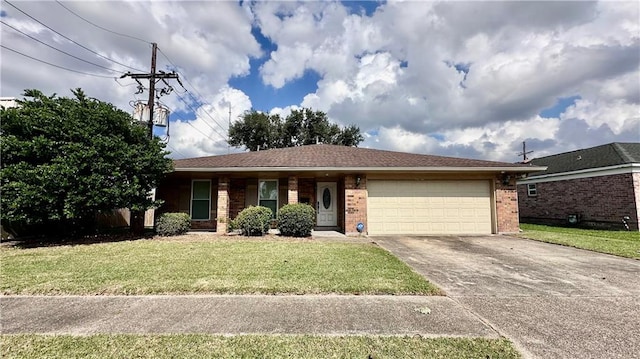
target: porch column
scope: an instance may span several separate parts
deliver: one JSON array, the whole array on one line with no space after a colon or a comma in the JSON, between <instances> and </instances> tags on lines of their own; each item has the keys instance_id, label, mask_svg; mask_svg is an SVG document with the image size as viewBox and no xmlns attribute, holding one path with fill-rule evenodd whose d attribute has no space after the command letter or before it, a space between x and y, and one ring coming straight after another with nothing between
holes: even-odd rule
<instances>
[{"instance_id":1,"label":"porch column","mask_svg":"<svg viewBox=\"0 0 640 359\"><path fill-rule=\"evenodd\" d=\"M299 200L298 191L298 177L296 176L290 176L288 179L288 204L297 204Z\"/></svg>"},{"instance_id":2,"label":"porch column","mask_svg":"<svg viewBox=\"0 0 640 359\"><path fill-rule=\"evenodd\" d=\"M221 177L218 181L218 188L217 211L217 219L216 234L226 234L229 218L229 187L230 183L229 178L225 177Z\"/></svg>"},{"instance_id":3,"label":"porch column","mask_svg":"<svg viewBox=\"0 0 640 359\"><path fill-rule=\"evenodd\" d=\"M508 183L503 183L502 179L496 178L494 182L495 186L496 215L497 227L497 233L515 233L519 232L518 196L516 186L516 178L511 178Z\"/></svg>"},{"instance_id":4,"label":"porch column","mask_svg":"<svg viewBox=\"0 0 640 359\"><path fill-rule=\"evenodd\" d=\"M346 235L360 235L357 229L358 222L364 224L364 230L361 234L366 234L368 230L367 223L367 198L368 196L366 175L347 175L345 178L345 226L344 230Z\"/></svg>"}]
</instances>

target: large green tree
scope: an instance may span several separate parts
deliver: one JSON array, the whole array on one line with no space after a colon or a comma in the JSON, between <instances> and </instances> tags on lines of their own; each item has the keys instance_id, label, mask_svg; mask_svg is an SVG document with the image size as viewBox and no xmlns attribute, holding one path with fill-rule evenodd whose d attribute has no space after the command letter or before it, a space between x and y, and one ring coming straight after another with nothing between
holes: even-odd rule
<instances>
[{"instance_id":1,"label":"large green tree","mask_svg":"<svg viewBox=\"0 0 640 359\"><path fill-rule=\"evenodd\" d=\"M229 128L229 144L238 147L245 147L251 151L298 146L319 143L349 146L356 146L364 140L359 128L353 125L342 128L338 125L329 121L326 114L320 111L305 108L298 110L294 110L284 119L277 115L270 115L265 113L254 111L247 112Z\"/></svg>"},{"instance_id":2,"label":"large green tree","mask_svg":"<svg viewBox=\"0 0 640 359\"><path fill-rule=\"evenodd\" d=\"M146 209L153 205L148 193L171 167L171 161L167 158L163 143L156 138L150 138L146 128L133 123L130 115L108 103L87 97L82 90L76 89L73 98L46 96L38 90L26 90L18 108L1 109L0 140L1 219L3 227L30 234L51 233L56 230L70 232L92 229L96 214L118 208L129 208L135 211Z\"/></svg>"}]
</instances>

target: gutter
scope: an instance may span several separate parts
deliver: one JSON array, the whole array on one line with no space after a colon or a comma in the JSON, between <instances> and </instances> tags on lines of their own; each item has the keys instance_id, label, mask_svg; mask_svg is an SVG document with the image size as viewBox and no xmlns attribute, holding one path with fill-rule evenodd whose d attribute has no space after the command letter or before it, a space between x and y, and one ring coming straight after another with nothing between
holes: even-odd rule
<instances>
[{"instance_id":1,"label":"gutter","mask_svg":"<svg viewBox=\"0 0 640 359\"><path fill-rule=\"evenodd\" d=\"M369 173L376 172L383 172L387 173L394 172L415 172L419 173L438 172L474 172L527 173L543 171L548 168L545 166L525 166L521 167L217 167L213 168L209 167L175 168L173 172L229 172L233 173L244 172L316 172L320 171L327 172L365 172Z\"/></svg>"},{"instance_id":2,"label":"gutter","mask_svg":"<svg viewBox=\"0 0 640 359\"><path fill-rule=\"evenodd\" d=\"M600 176L629 173L640 173L640 163L631 163L627 164L586 169L573 171L548 174L544 174L531 176L523 180L519 180L517 184L524 184L545 181L555 181L569 179L583 178L595 176Z\"/></svg>"}]
</instances>

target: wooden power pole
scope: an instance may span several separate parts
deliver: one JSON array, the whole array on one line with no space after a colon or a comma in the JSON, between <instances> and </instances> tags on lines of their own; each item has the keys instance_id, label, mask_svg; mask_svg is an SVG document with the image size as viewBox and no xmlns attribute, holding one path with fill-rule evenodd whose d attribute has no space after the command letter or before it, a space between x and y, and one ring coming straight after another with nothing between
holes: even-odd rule
<instances>
[{"instance_id":1,"label":"wooden power pole","mask_svg":"<svg viewBox=\"0 0 640 359\"><path fill-rule=\"evenodd\" d=\"M178 74L174 72L168 73L161 71L157 74L156 69L157 43L152 43L151 69L149 73L135 74L128 72L120 77L130 77L138 82L139 86L139 90L143 88L139 80L142 79L149 79L149 93L147 106L149 110L149 117L147 120L147 125L149 134L149 138L153 139L153 125L154 109L156 94L156 90L155 85L158 80L163 80L169 88L169 90L164 89L160 91L160 95L167 94L173 89L166 83L166 79L175 79L180 82ZM144 227L145 211L131 211L130 225L134 233L141 234L144 232Z\"/></svg>"},{"instance_id":2,"label":"wooden power pole","mask_svg":"<svg viewBox=\"0 0 640 359\"><path fill-rule=\"evenodd\" d=\"M526 143L524 140L522 143L522 152L518 153L518 156L522 155L523 156L523 160L522 163L526 163L528 161L527 154L533 153L535 151L526 151Z\"/></svg>"},{"instance_id":3,"label":"wooden power pole","mask_svg":"<svg viewBox=\"0 0 640 359\"><path fill-rule=\"evenodd\" d=\"M134 74L129 72L121 76L121 78L130 77L138 82L138 79L149 79L149 95L147 104L149 111L149 116L147 125L149 132L149 136L153 138L153 120L155 97L155 86L157 80L176 79L179 81L179 77L175 72L167 73L163 71L156 73L157 43L152 43L152 52L150 73Z\"/></svg>"}]
</instances>

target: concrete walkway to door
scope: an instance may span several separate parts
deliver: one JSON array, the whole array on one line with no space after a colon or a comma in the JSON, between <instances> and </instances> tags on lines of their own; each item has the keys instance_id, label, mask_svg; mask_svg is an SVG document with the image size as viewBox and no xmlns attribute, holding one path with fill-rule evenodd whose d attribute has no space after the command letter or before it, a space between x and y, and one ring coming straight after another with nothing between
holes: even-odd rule
<instances>
[{"instance_id":1,"label":"concrete walkway to door","mask_svg":"<svg viewBox=\"0 0 640 359\"><path fill-rule=\"evenodd\" d=\"M482 319L501 334L513 341L525 356L531 358L640 358L640 261L628 259L567 247L505 236L453 237L373 237L374 241L400 258L420 273L446 291L448 296Z\"/></svg>"}]
</instances>

